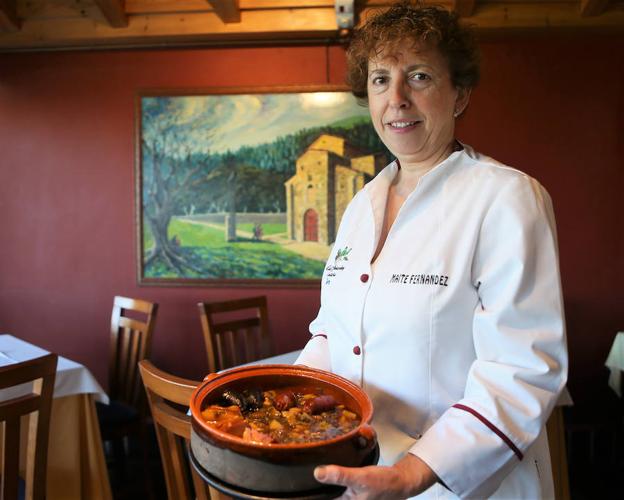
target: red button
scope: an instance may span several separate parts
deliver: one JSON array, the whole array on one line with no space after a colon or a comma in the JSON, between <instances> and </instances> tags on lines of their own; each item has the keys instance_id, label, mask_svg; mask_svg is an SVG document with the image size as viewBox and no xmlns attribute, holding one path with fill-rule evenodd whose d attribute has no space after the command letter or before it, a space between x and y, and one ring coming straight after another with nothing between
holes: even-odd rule
<instances>
[{"instance_id":1,"label":"red button","mask_svg":"<svg viewBox=\"0 0 624 500\"><path fill-rule=\"evenodd\" d=\"M360 276L360 280L364 283L366 283L368 281L369 277L369 275L367 274L363 274Z\"/></svg>"},{"instance_id":2,"label":"red button","mask_svg":"<svg viewBox=\"0 0 624 500\"><path fill-rule=\"evenodd\" d=\"M356 345L353 349L353 353L356 355L360 355L361 353L361 349L360 347Z\"/></svg>"}]
</instances>

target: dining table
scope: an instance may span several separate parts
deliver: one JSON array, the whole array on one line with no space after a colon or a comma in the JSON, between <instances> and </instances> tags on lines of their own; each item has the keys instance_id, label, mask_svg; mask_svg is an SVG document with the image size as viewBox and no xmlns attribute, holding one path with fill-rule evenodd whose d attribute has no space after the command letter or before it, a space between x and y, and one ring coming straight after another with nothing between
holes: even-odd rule
<instances>
[{"instance_id":1,"label":"dining table","mask_svg":"<svg viewBox=\"0 0 624 500\"><path fill-rule=\"evenodd\" d=\"M108 402L108 396L88 369L84 365L59 355L51 410L47 465L46 500L113 500L95 406L95 401ZM22 362L48 354L48 351L10 334L0 334L0 366ZM30 392L31 384L23 385L0 390L0 400L6 400ZM22 425L21 443L26 444L28 425ZM25 457L20 466L22 473L26 468ZM0 433L0 452L3 441Z\"/></svg>"},{"instance_id":2,"label":"dining table","mask_svg":"<svg viewBox=\"0 0 624 500\"><path fill-rule=\"evenodd\" d=\"M567 456L565 444L565 434L563 414L563 407L572 405L573 402L567 387L564 387L558 397L557 403L550 416L546 425L551 459L551 463L556 500L569 500L570 498ZM273 364L286 364L290 365L294 364L302 350L293 351L247 363L246 365ZM624 370L624 332L621 335L621 358L622 364L620 369Z\"/></svg>"}]
</instances>

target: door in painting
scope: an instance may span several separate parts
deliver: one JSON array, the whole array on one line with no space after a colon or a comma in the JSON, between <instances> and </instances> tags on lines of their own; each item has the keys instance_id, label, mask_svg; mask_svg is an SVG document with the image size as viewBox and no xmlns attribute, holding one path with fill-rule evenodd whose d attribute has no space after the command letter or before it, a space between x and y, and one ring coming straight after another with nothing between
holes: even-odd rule
<instances>
[{"instance_id":1,"label":"door in painting","mask_svg":"<svg viewBox=\"0 0 624 500\"><path fill-rule=\"evenodd\" d=\"M304 215L304 241L318 241L318 216L315 210L309 208Z\"/></svg>"}]
</instances>

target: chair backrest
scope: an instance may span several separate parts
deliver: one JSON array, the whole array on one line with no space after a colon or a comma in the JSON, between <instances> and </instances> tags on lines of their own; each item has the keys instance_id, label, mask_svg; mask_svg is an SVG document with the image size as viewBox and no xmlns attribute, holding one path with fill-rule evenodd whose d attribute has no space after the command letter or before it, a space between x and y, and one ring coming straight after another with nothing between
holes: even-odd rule
<instances>
[{"instance_id":1,"label":"chair backrest","mask_svg":"<svg viewBox=\"0 0 624 500\"><path fill-rule=\"evenodd\" d=\"M187 413L192 393L199 383L195 381L182 378L169 374L157 368L148 360L141 360L139 364L139 369L147 395L159 446L169 500L194 498L190 495L191 487L188 481L189 473L189 466L187 457L191 428L190 417ZM190 474L192 478L195 491L195 498L202 500L209 498L206 485L191 466Z\"/></svg>"},{"instance_id":2,"label":"chair backrest","mask_svg":"<svg viewBox=\"0 0 624 500\"><path fill-rule=\"evenodd\" d=\"M267 300L265 296L259 296L242 299L210 303L202 302L198 303L207 354L209 372L213 372L266 357L272 355L272 348L268 322Z\"/></svg>"},{"instance_id":3,"label":"chair backrest","mask_svg":"<svg viewBox=\"0 0 624 500\"><path fill-rule=\"evenodd\" d=\"M49 429L51 409L58 356L54 354L49 354L42 357L15 364L0 367L0 389L5 389L27 383L32 384L32 388L24 389L25 394L0 402L0 421L3 425L4 435L3 455L0 459L0 475L2 479L0 487L0 498L7 500L17 499L20 457L20 451L26 451L26 498L36 500L45 498ZM29 415L28 437L26 450L20 450L21 420L24 415Z\"/></svg>"},{"instance_id":4,"label":"chair backrest","mask_svg":"<svg viewBox=\"0 0 624 500\"><path fill-rule=\"evenodd\" d=\"M108 391L111 399L120 401L141 410L143 393L137 362L150 356L152 335L154 328L159 304L151 303L146 301L117 296L114 299L111 321L111 343L109 369L109 387Z\"/></svg>"}]
</instances>

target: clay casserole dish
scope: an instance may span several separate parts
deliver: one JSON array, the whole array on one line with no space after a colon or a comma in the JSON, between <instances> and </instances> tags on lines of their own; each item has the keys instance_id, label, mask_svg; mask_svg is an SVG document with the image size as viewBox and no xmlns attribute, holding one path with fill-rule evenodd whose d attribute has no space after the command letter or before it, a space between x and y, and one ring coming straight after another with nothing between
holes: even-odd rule
<instances>
[{"instance_id":1,"label":"clay casserole dish","mask_svg":"<svg viewBox=\"0 0 624 500\"><path fill-rule=\"evenodd\" d=\"M207 473L230 485L251 490L265 492L294 492L310 490L323 486L313 478L313 469L319 464L336 464L346 466L359 466L365 463L377 445L375 432L370 425L373 413L372 403L364 391L355 384L335 374L303 366L281 365L251 365L208 375L193 393L190 404L192 417L191 450L195 459ZM330 394L347 409L357 414L361 420L359 426L344 435L323 441L304 443L264 443L249 442L208 425L201 416L201 411L210 404L218 403L225 389L240 391L255 388L267 390L293 386L317 387L325 394Z\"/></svg>"}]
</instances>

